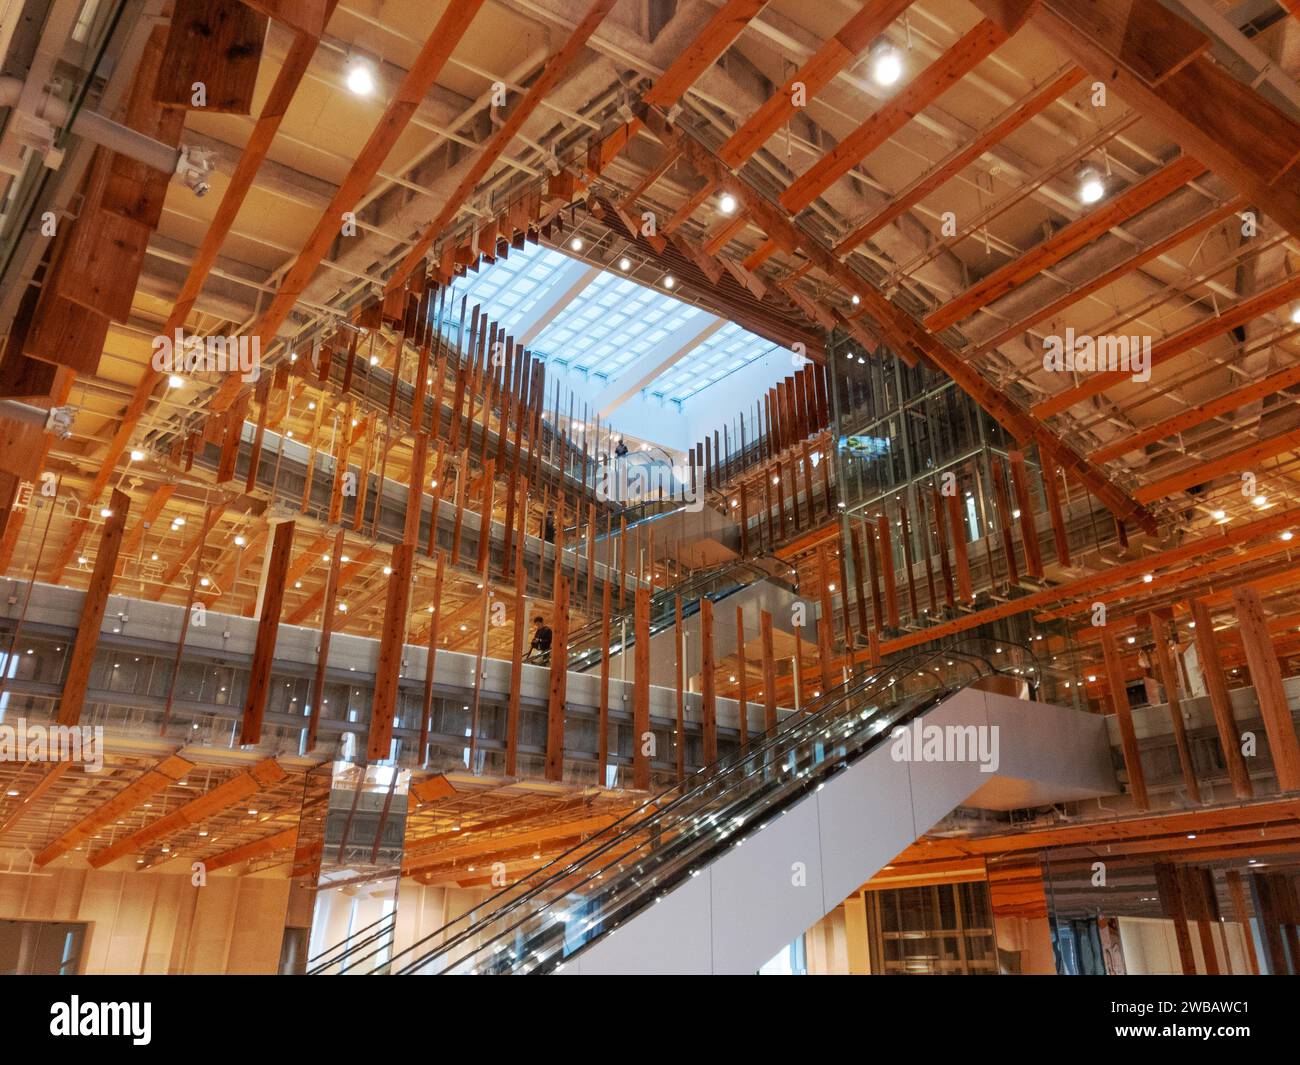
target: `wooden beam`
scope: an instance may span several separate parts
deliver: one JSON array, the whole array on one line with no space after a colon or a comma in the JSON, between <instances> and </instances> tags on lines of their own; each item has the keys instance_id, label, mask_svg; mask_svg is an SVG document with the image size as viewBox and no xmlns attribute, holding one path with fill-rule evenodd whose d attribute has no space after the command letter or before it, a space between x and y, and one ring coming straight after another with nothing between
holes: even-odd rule
<instances>
[{"instance_id":1,"label":"wooden beam","mask_svg":"<svg viewBox=\"0 0 1300 1065\"><path fill-rule=\"evenodd\" d=\"M719 156L726 165L734 169L759 150L768 139L797 112L801 101L811 99L883 32L910 4L911 0L879 0L860 9L787 80L780 90L767 100L728 140L720 150Z\"/></svg>"},{"instance_id":2,"label":"wooden beam","mask_svg":"<svg viewBox=\"0 0 1300 1065\"><path fill-rule=\"evenodd\" d=\"M154 98L160 103L179 108L244 115L249 115L268 19L240 0L177 0L171 19ZM195 82L204 85L204 102L195 104L193 95Z\"/></svg>"},{"instance_id":3,"label":"wooden beam","mask_svg":"<svg viewBox=\"0 0 1300 1065\"><path fill-rule=\"evenodd\" d=\"M175 754L162 759L157 765L141 774L138 778L92 812L84 817L41 851L35 858L35 865L42 867L90 838L101 828L115 821L176 781L183 780L195 768L192 762Z\"/></svg>"},{"instance_id":4,"label":"wooden beam","mask_svg":"<svg viewBox=\"0 0 1300 1065\"><path fill-rule=\"evenodd\" d=\"M1152 370L1206 342L1244 325L1300 296L1300 275L1296 275L1214 314L1154 344L1151 351L1149 370ZM1029 411L1034 418L1043 419L1062 412L1080 401L1102 393L1114 386L1132 378L1133 373L1118 370L1095 372L1078 384L1033 405Z\"/></svg>"},{"instance_id":5,"label":"wooden beam","mask_svg":"<svg viewBox=\"0 0 1300 1065\"><path fill-rule=\"evenodd\" d=\"M895 96L883 105L789 186L779 199L782 206L793 213L801 211L836 181L883 144L942 94L955 85L1007 39L1007 35L991 20L984 18L916 76Z\"/></svg>"},{"instance_id":6,"label":"wooden beam","mask_svg":"<svg viewBox=\"0 0 1300 1065\"><path fill-rule=\"evenodd\" d=\"M268 758L170 813L155 820L143 828L90 855L88 861L92 868L99 869L160 839L184 828L194 826L266 788L278 784L288 775L274 758Z\"/></svg>"},{"instance_id":7,"label":"wooden beam","mask_svg":"<svg viewBox=\"0 0 1300 1065\"><path fill-rule=\"evenodd\" d=\"M1211 617L1206 605L1200 600L1193 598L1188 602L1195 622L1195 635L1200 667L1210 698L1221 747L1235 795L1239 798L1250 798L1253 794L1252 784L1241 751L1241 739L1233 710Z\"/></svg>"},{"instance_id":8,"label":"wooden beam","mask_svg":"<svg viewBox=\"0 0 1300 1065\"><path fill-rule=\"evenodd\" d=\"M70 654L68 670L64 680L57 718L60 725L76 725L80 721L110 590L130 506L130 496L119 490L114 490L111 499L109 513L104 522L92 573L82 604L77 634Z\"/></svg>"},{"instance_id":9,"label":"wooden beam","mask_svg":"<svg viewBox=\"0 0 1300 1065\"><path fill-rule=\"evenodd\" d=\"M338 235L340 218L357 205L436 80L485 0L463 0L447 6L390 100L381 117L276 291L275 297L249 333L268 348ZM213 410L224 410L240 390L241 383L238 374L228 375L212 399ZM391 288L399 288L405 277Z\"/></svg>"},{"instance_id":10,"label":"wooden beam","mask_svg":"<svg viewBox=\"0 0 1300 1065\"><path fill-rule=\"evenodd\" d=\"M1284 689L1281 668L1265 618L1262 601L1258 591L1248 586L1237 586L1233 591L1233 600L1250 672L1268 738L1270 755L1277 775L1279 789L1283 791L1300 791L1300 743Z\"/></svg>"},{"instance_id":11,"label":"wooden beam","mask_svg":"<svg viewBox=\"0 0 1300 1065\"><path fill-rule=\"evenodd\" d=\"M979 309L1000 298L1086 245L1096 240L1117 225L1156 204L1204 173L1206 168L1197 160L1184 155L1165 165L1121 193L1108 200L1014 260L996 270L927 316L923 324L933 332L938 332L972 315Z\"/></svg>"},{"instance_id":12,"label":"wooden beam","mask_svg":"<svg viewBox=\"0 0 1300 1065\"><path fill-rule=\"evenodd\" d=\"M714 640L713 603L709 598L704 597L699 600L701 631L701 711L703 750L703 758L706 765L710 765L717 761L716 662Z\"/></svg>"},{"instance_id":13,"label":"wooden beam","mask_svg":"<svg viewBox=\"0 0 1300 1065\"><path fill-rule=\"evenodd\" d=\"M729 184L749 217L782 245L801 250L811 262L850 294L858 294L865 313L872 318L905 362L923 356L940 369L1023 444L1032 441L1082 483L1115 515L1153 533L1156 527L1155 518L1010 399L1005 393L878 291L868 281L838 259L833 252L745 182L734 181ZM681 151L685 160L705 179L722 180L723 164L699 143L651 112L644 115L648 127L669 149Z\"/></svg>"},{"instance_id":14,"label":"wooden beam","mask_svg":"<svg viewBox=\"0 0 1300 1065\"><path fill-rule=\"evenodd\" d=\"M315 747L319 722L322 718L326 674L334 617L336 610L341 562L344 546L344 529L338 528L330 555L329 568L325 587L321 629L312 692L305 748L309 754Z\"/></svg>"},{"instance_id":15,"label":"wooden beam","mask_svg":"<svg viewBox=\"0 0 1300 1065\"><path fill-rule=\"evenodd\" d=\"M250 669L247 694L242 719L240 745L260 743L262 721L269 692L271 673L285 587L285 574L288 566L295 525L291 520L276 526L272 547L266 566L264 591L257 637Z\"/></svg>"},{"instance_id":16,"label":"wooden beam","mask_svg":"<svg viewBox=\"0 0 1300 1065\"><path fill-rule=\"evenodd\" d=\"M1005 140L1007 136L1041 113L1084 79L1086 73L1078 67L1071 67L1022 101L1017 101L997 120L978 135L967 145L959 148L923 174L903 191L889 199L876 214L863 223L835 246L836 255L844 255L868 240L885 226L896 220L942 186L990 149Z\"/></svg>"},{"instance_id":17,"label":"wooden beam","mask_svg":"<svg viewBox=\"0 0 1300 1065\"><path fill-rule=\"evenodd\" d=\"M35 804L73 765L72 760L62 760L38 767L39 778L28 791L20 795L13 809L0 825L0 838L2 838L33 808ZM18 788L23 782L22 776L6 781L10 790Z\"/></svg>"},{"instance_id":18,"label":"wooden beam","mask_svg":"<svg viewBox=\"0 0 1300 1065\"><path fill-rule=\"evenodd\" d=\"M1300 184L1293 169L1300 154L1300 125L1206 54L1197 53L1183 63L1169 63L1155 82L1130 63L1158 54L1158 43L1176 37L1187 38L1187 22L1154 0L1136 0L1132 3L1079 5L1058 0L1047 0L1032 16L1033 25L1136 110L1160 126L1189 153L1204 161L1215 173L1225 178L1294 237L1300 237ZM1104 18L1104 29L1080 20L1085 16ZM1188 48L1176 59L1186 59L1192 50ZM981 8L988 0L976 0Z\"/></svg>"},{"instance_id":19,"label":"wooden beam","mask_svg":"<svg viewBox=\"0 0 1300 1065\"><path fill-rule=\"evenodd\" d=\"M203 864L209 873L296 847L299 828L294 826L219 853L203 860Z\"/></svg>"},{"instance_id":20,"label":"wooden beam","mask_svg":"<svg viewBox=\"0 0 1300 1065\"><path fill-rule=\"evenodd\" d=\"M441 237L463 205L486 176L521 128L526 120L548 95L581 52L614 5L615 0L595 0L561 47L547 62L543 71L486 143L465 175L432 222L425 228L386 283L385 293L398 290L415 271L435 241ZM470 0L465 6L477 9L482 0ZM449 12L462 5L452 5Z\"/></svg>"},{"instance_id":21,"label":"wooden beam","mask_svg":"<svg viewBox=\"0 0 1300 1065\"><path fill-rule=\"evenodd\" d=\"M691 43L677 55L672 64L646 93L643 99L648 105L667 108L677 103L703 71L713 64L739 35L752 18L765 6L767 0L726 0Z\"/></svg>"},{"instance_id":22,"label":"wooden beam","mask_svg":"<svg viewBox=\"0 0 1300 1065\"><path fill-rule=\"evenodd\" d=\"M376 668L366 757L372 761L384 761L391 757L392 734L409 610L415 542L403 542L392 549L383 629Z\"/></svg>"},{"instance_id":23,"label":"wooden beam","mask_svg":"<svg viewBox=\"0 0 1300 1065\"><path fill-rule=\"evenodd\" d=\"M1142 810L1150 808L1138 743L1126 690L1124 673L1114 633L1107 629L1102 632L1101 638L1110 696L1114 707L1121 738L1121 746L1131 794L1137 807Z\"/></svg>"},{"instance_id":24,"label":"wooden beam","mask_svg":"<svg viewBox=\"0 0 1300 1065\"><path fill-rule=\"evenodd\" d=\"M650 676L649 590L638 586L634 592L634 673L633 696L633 787L642 790L649 789L651 781L651 768L648 743L651 737L650 726Z\"/></svg>"},{"instance_id":25,"label":"wooden beam","mask_svg":"<svg viewBox=\"0 0 1300 1065\"><path fill-rule=\"evenodd\" d=\"M1159 679L1163 687L1185 787L1190 801L1197 804L1202 801L1180 703L1178 680L1170 655L1168 633L1164 620L1154 611L1148 615L1153 639L1155 662Z\"/></svg>"},{"instance_id":26,"label":"wooden beam","mask_svg":"<svg viewBox=\"0 0 1300 1065\"><path fill-rule=\"evenodd\" d=\"M563 781L565 739L565 716L567 705L568 641L570 617L570 581L559 573L560 557L557 548L556 569L556 587L552 633L545 771L546 780ZM557 523L558 531L562 518Z\"/></svg>"},{"instance_id":27,"label":"wooden beam","mask_svg":"<svg viewBox=\"0 0 1300 1065\"><path fill-rule=\"evenodd\" d=\"M769 735L775 731L777 724L775 660L773 645L773 636L772 615L767 611L760 611L760 635L762 660L764 719L765 733ZM796 633L795 640L800 638Z\"/></svg>"},{"instance_id":28,"label":"wooden beam","mask_svg":"<svg viewBox=\"0 0 1300 1065\"><path fill-rule=\"evenodd\" d=\"M1300 428L1250 443L1215 459L1199 463L1191 468L1159 479L1138 489L1133 495L1141 502L1152 502L1196 486L1208 483L1225 474L1255 469L1265 460L1300 449Z\"/></svg>"}]
</instances>

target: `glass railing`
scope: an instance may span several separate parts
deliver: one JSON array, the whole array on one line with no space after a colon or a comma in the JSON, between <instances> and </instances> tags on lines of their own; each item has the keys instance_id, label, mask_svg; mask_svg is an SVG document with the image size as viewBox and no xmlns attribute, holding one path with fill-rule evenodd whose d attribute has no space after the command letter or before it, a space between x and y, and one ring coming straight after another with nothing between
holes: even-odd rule
<instances>
[{"instance_id":1,"label":"glass railing","mask_svg":"<svg viewBox=\"0 0 1300 1065\"><path fill-rule=\"evenodd\" d=\"M653 635L675 624L677 598L681 598L684 618L698 613L700 599L707 598L715 602L759 581L776 579L768 569L754 562L733 561L693 574L681 583L654 593L650 598L649 633ZM606 627L604 620L593 622L570 634L567 644L569 670L583 671L598 665L603 656L617 654L634 643L634 607L630 606L611 615L608 624L608 642L605 635ZM536 660L549 663L549 655Z\"/></svg>"},{"instance_id":2,"label":"glass railing","mask_svg":"<svg viewBox=\"0 0 1300 1065\"><path fill-rule=\"evenodd\" d=\"M888 738L891 730L954 692L997 671L983 654L958 644L906 656L888 666L867 670L815 702L758 743L744 747L652 799L580 845L440 929L401 950L389 962L385 952L374 950L373 970L405 974L547 972L658 899L833 775ZM355 957L354 968L362 969L365 958Z\"/></svg>"}]
</instances>

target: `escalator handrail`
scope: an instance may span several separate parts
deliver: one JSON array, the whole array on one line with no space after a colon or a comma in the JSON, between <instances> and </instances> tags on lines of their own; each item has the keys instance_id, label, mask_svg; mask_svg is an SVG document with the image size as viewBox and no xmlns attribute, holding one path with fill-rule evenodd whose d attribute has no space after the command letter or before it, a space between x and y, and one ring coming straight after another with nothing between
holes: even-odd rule
<instances>
[{"instance_id":1,"label":"escalator handrail","mask_svg":"<svg viewBox=\"0 0 1300 1065\"><path fill-rule=\"evenodd\" d=\"M463 942L467 938L477 934L476 930L493 922L501 919L504 914L515 907L515 903L488 915L451 941L430 952L413 962L409 963L399 971L399 975L406 975L424 968L434 959ZM908 711L907 717L910 721L911 716L925 706L933 705L934 699L947 697L955 691L965 687L984 674L977 673L977 677L954 689L941 689L936 692L923 693L928 697L923 704L919 703ZM506 934L512 932L537 915L536 911L530 911L518 922L499 933L486 943L477 945L471 953L478 954ZM597 850L584 857L582 861L573 863L571 869L577 869L589 865L591 860L609 851L619 841L616 839L609 842ZM646 825L663 813L667 813L675 803L648 817L634 829L638 833L647 832ZM743 777L714 797L712 801L716 801L729 791L743 784L747 777ZM649 834L653 838L666 831L662 827L649 829ZM648 839L637 845L631 853L643 849L650 844ZM801 728L810 725L809 719L798 722ZM937 656L933 655L925 655L922 661L927 662ZM630 833L626 832L620 835L619 839L625 838ZM623 861L627 859L627 855L623 854L618 860ZM901 718L892 723L896 728ZM589 874L585 882L589 883L592 878ZM456 964L464 964L465 959L461 959ZM922 656L913 656L909 661ZM601 871L601 876L609 867ZM589 944L584 944L582 950Z\"/></svg>"},{"instance_id":2,"label":"escalator handrail","mask_svg":"<svg viewBox=\"0 0 1300 1065\"><path fill-rule=\"evenodd\" d=\"M755 744L750 744L699 770L650 799L583 842L580 847L587 850L581 864L585 864L631 833L644 831L651 821L668 815L694 791L698 783L704 780L712 781L756 758L766 757L774 746L783 741L796 729L802 729L874 684L885 674L910 672L918 660L923 664L950 654L970 659L976 657L950 646L940 649L918 651L888 666L883 665L828 692L818 700L822 705L813 711L792 713L781 727ZM473 923L468 928L412 964L424 965L431 958L455 946L477 926L527 902L563 873L565 869L546 873L579 847L574 847L514 885L501 891L393 957L393 961L465 919L476 910L483 910L495 900L515 891L526 881L547 873L533 888ZM592 839L611 833L616 833L594 852L590 850ZM653 806L653 811L632 826L625 823ZM664 807L660 805L674 790L681 793Z\"/></svg>"}]
</instances>

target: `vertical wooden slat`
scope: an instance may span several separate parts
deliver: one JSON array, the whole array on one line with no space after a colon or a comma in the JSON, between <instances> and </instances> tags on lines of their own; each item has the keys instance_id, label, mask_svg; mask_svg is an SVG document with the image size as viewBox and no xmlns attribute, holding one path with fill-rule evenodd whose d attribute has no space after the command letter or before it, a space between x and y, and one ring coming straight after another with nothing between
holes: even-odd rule
<instances>
[{"instance_id":1,"label":"vertical wooden slat","mask_svg":"<svg viewBox=\"0 0 1300 1065\"><path fill-rule=\"evenodd\" d=\"M1062 566L1070 566L1071 560L1068 533L1061 502L1058 469L1053 459L1040 450L1039 454L1042 470L1043 480L1053 532L1057 561Z\"/></svg>"},{"instance_id":2,"label":"vertical wooden slat","mask_svg":"<svg viewBox=\"0 0 1300 1065\"><path fill-rule=\"evenodd\" d=\"M1189 799L1194 803L1200 803L1201 799L1178 693L1178 679L1173 670L1169 651L1168 636L1163 619L1153 612L1148 615L1154 643L1155 662L1161 683L1164 688L1183 777Z\"/></svg>"},{"instance_id":3,"label":"vertical wooden slat","mask_svg":"<svg viewBox=\"0 0 1300 1065\"><path fill-rule=\"evenodd\" d=\"M1225 876L1233 906L1233 918L1242 927L1250 975L1259 975L1259 962L1252 932L1251 919L1246 903L1243 879L1239 870L1228 869Z\"/></svg>"},{"instance_id":4,"label":"vertical wooden slat","mask_svg":"<svg viewBox=\"0 0 1300 1065\"><path fill-rule=\"evenodd\" d=\"M262 721L268 696L272 665L294 532L294 523L290 521L277 524L265 575L265 591L263 596L258 631L249 675L247 695L243 714L240 741L241 745L260 743Z\"/></svg>"},{"instance_id":5,"label":"vertical wooden slat","mask_svg":"<svg viewBox=\"0 0 1300 1065\"><path fill-rule=\"evenodd\" d=\"M442 611L441 601L446 554L439 549L437 553L431 618L428 631L419 745L417 760L419 765L427 765L429 736L431 725L433 690L436 672L436 661L439 627ZM512 736L517 735L517 693L519 686L516 682L512 687L511 696L515 701L514 722L516 730L511 732L508 721L507 742L507 753L508 765L511 755L509 744ZM522 643L522 633L517 640L517 645ZM507 774L513 773L513 768L507 768Z\"/></svg>"},{"instance_id":6,"label":"vertical wooden slat","mask_svg":"<svg viewBox=\"0 0 1300 1065\"><path fill-rule=\"evenodd\" d=\"M1233 589L1233 599L1238 625L1258 702L1268 738L1269 750L1280 789L1284 791L1300 791L1300 743L1284 689L1281 669L1264 613L1263 605L1259 592L1249 585L1240 585Z\"/></svg>"},{"instance_id":7,"label":"vertical wooden slat","mask_svg":"<svg viewBox=\"0 0 1300 1065\"><path fill-rule=\"evenodd\" d=\"M856 526L849 526L849 540L852 558L859 628L861 632L866 632L869 627L866 610L866 599L863 578L863 556L860 531Z\"/></svg>"},{"instance_id":8,"label":"vertical wooden slat","mask_svg":"<svg viewBox=\"0 0 1300 1065\"><path fill-rule=\"evenodd\" d=\"M967 549L966 525L958 494L946 496L947 510L952 537L952 544L955 562L957 588L960 599L965 603L974 599Z\"/></svg>"},{"instance_id":9,"label":"vertical wooden slat","mask_svg":"<svg viewBox=\"0 0 1300 1065\"><path fill-rule=\"evenodd\" d=\"M912 544L910 520L906 506L900 503L901 537L904 553L904 559L907 581L908 598L912 620L918 620L920 616L914 573Z\"/></svg>"},{"instance_id":10,"label":"vertical wooden slat","mask_svg":"<svg viewBox=\"0 0 1300 1065\"><path fill-rule=\"evenodd\" d=\"M110 514L104 522L88 587L83 599L77 634L70 655L68 671L64 683L57 720L60 725L76 725L80 720L111 586L124 534L131 501L127 494L115 489L111 496L109 506Z\"/></svg>"},{"instance_id":11,"label":"vertical wooden slat","mask_svg":"<svg viewBox=\"0 0 1300 1065\"><path fill-rule=\"evenodd\" d=\"M685 651L681 596L676 596L674 601L675 607L674 629L676 710L676 769L678 781L685 778L685 753L686 749L684 695Z\"/></svg>"},{"instance_id":12,"label":"vertical wooden slat","mask_svg":"<svg viewBox=\"0 0 1300 1065\"><path fill-rule=\"evenodd\" d=\"M567 650L569 611L569 581L557 572L551 652L545 775L547 780L562 781L565 738L565 714L567 698Z\"/></svg>"},{"instance_id":13,"label":"vertical wooden slat","mask_svg":"<svg viewBox=\"0 0 1300 1065\"><path fill-rule=\"evenodd\" d=\"M636 588L634 595L634 680L633 705L633 787L642 790L650 788L651 766L647 747L650 731L650 699L649 598L648 589Z\"/></svg>"},{"instance_id":14,"label":"vertical wooden slat","mask_svg":"<svg viewBox=\"0 0 1300 1065\"><path fill-rule=\"evenodd\" d=\"M392 550L384 621L374 682L367 756L372 762L389 759L402 658L409 610L414 548L412 542L395 545Z\"/></svg>"},{"instance_id":15,"label":"vertical wooden slat","mask_svg":"<svg viewBox=\"0 0 1300 1065\"><path fill-rule=\"evenodd\" d=\"M760 628L763 680L764 724L765 732L769 734L775 730L777 722L775 660L773 645L772 615L766 611L760 611Z\"/></svg>"},{"instance_id":16,"label":"vertical wooden slat","mask_svg":"<svg viewBox=\"0 0 1300 1065\"><path fill-rule=\"evenodd\" d=\"M1023 453L1012 450L1009 454L1013 490L1020 515L1019 521L1026 559L1026 568L1030 576L1041 579L1044 575L1044 570L1029 486L1027 467Z\"/></svg>"},{"instance_id":17,"label":"vertical wooden slat","mask_svg":"<svg viewBox=\"0 0 1300 1065\"><path fill-rule=\"evenodd\" d=\"M1182 973L1186 975L1196 975L1195 959L1187 923L1185 904L1181 883L1175 866L1166 862L1157 862L1154 867L1157 890L1164 915L1173 922Z\"/></svg>"},{"instance_id":18,"label":"vertical wooden slat","mask_svg":"<svg viewBox=\"0 0 1300 1065\"><path fill-rule=\"evenodd\" d=\"M1146 810L1149 806L1144 773L1140 758L1140 752L1126 690L1123 665L1113 631L1103 629L1101 633L1102 649L1110 694L1112 698L1120 733L1123 757L1129 780L1130 791L1138 808Z\"/></svg>"},{"instance_id":19,"label":"vertical wooden slat","mask_svg":"<svg viewBox=\"0 0 1300 1065\"><path fill-rule=\"evenodd\" d=\"M606 580L602 587L601 621L602 645L606 650L601 659L600 680L600 696L598 738L598 758L599 774L598 783L603 787L607 778L607 770L609 759L609 704L610 664L608 650L610 643L610 585Z\"/></svg>"},{"instance_id":20,"label":"vertical wooden slat","mask_svg":"<svg viewBox=\"0 0 1300 1065\"><path fill-rule=\"evenodd\" d=\"M884 582L885 605L888 623L892 629L900 629L900 624L896 578L893 560L891 531L888 518L883 512L877 519L877 531L880 550L882 575Z\"/></svg>"},{"instance_id":21,"label":"vertical wooden slat","mask_svg":"<svg viewBox=\"0 0 1300 1065\"><path fill-rule=\"evenodd\" d=\"M411 465L409 475L408 496L403 541L414 546L418 541L424 488L426 476L425 472L429 442L427 434L417 434L414 439Z\"/></svg>"},{"instance_id":22,"label":"vertical wooden slat","mask_svg":"<svg viewBox=\"0 0 1300 1065\"><path fill-rule=\"evenodd\" d=\"M742 606L736 606L736 641L738 664L737 672L738 682L738 724L741 748L746 747L749 741L748 718L747 664L745 650L744 615Z\"/></svg>"},{"instance_id":23,"label":"vertical wooden slat","mask_svg":"<svg viewBox=\"0 0 1300 1065\"><path fill-rule=\"evenodd\" d=\"M931 502L934 515L937 547L945 593L946 604L950 607L955 606L955 599L953 577L948 551L948 533L944 505L938 490L931 488Z\"/></svg>"},{"instance_id":24,"label":"vertical wooden slat","mask_svg":"<svg viewBox=\"0 0 1300 1065\"><path fill-rule=\"evenodd\" d=\"M322 610L322 621L316 667L313 681L310 712L307 730L306 749L309 753L315 746L319 722L322 715L326 672L335 612L337 608L337 596L341 558L344 551L344 529L338 528L331 551Z\"/></svg>"},{"instance_id":25,"label":"vertical wooden slat","mask_svg":"<svg viewBox=\"0 0 1300 1065\"><path fill-rule=\"evenodd\" d=\"M1005 473L1000 461L994 458L990 462L994 487L994 501L998 516L999 535L1007 569L1007 582L1013 586L1019 584L1020 577L1012 526L1011 508Z\"/></svg>"},{"instance_id":26,"label":"vertical wooden slat","mask_svg":"<svg viewBox=\"0 0 1300 1065\"><path fill-rule=\"evenodd\" d=\"M712 601L706 597L699 601L701 632L701 672L703 757L706 765L717 762L716 667L714 640L713 609Z\"/></svg>"},{"instance_id":27,"label":"vertical wooden slat","mask_svg":"<svg viewBox=\"0 0 1300 1065\"><path fill-rule=\"evenodd\" d=\"M1190 599L1189 604L1195 625L1195 636L1200 667L1210 698L1222 751L1235 795L1240 798L1252 797L1253 788L1241 751L1240 732L1236 722L1210 614L1204 603L1197 599Z\"/></svg>"}]
</instances>

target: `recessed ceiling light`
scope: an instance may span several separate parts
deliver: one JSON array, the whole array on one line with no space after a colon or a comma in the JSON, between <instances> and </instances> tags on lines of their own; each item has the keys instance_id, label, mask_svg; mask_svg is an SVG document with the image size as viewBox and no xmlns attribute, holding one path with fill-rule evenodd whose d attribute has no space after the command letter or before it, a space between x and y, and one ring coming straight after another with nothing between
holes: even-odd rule
<instances>
[{"instance_id":1,"label":"recessed ceiling light","mask_svg":"<svg viewBox=\"0 0 1300 1065\"><path fill-rule=\"evenodd\" d=\"M144 452L138 449L132 449L130 453L130 460L133 462L137 462L142 461L145 457Z\"/></svg>"}]
</instances>

